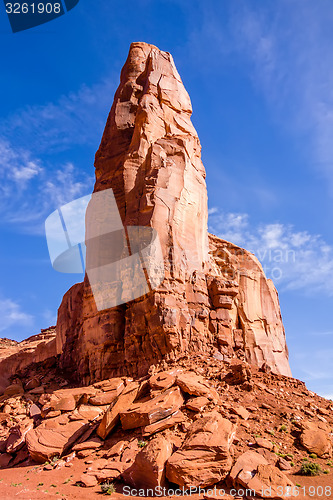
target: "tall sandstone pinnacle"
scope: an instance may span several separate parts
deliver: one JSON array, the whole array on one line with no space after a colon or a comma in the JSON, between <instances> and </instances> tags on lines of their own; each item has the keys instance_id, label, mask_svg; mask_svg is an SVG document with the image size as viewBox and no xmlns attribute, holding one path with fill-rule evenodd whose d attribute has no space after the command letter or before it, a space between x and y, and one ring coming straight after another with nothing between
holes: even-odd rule
<instances>
[{"instance_id":1,"label":"tall sandstone pinnacle","mask_svg":"<svg viewBox=\"0 0 333 500\"><path fill-rule=\"evenodd\" d=\"M87 276L84 281L73 286L65 295L58 312L57 331L57 350L62 368L75 372L81 382L88 383L105 378L120 375L140 376L146 374L151 365L193 352L208 353L222 360L241 359L258 366L265 365L278 374L291 375L288 360L288 354L277 294L272 282L265 277L262 267L254 255L228 242L207 233L207 193L199 139L190 119L192 111L191 103L170 54L146 43L133 43L121 74L121 79L95 160L96 176L95 192L112 187L124 226L151 226L157 230L163 251L166 278L159 287L145 296L123 305L101 311L97 310Z\"/></svg>"}]
</instances>

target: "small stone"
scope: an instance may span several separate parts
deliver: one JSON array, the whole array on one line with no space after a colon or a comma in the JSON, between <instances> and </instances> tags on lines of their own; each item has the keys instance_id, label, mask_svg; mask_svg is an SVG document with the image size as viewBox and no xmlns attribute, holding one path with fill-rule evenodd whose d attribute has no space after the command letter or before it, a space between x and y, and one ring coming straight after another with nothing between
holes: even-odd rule
<instances>
[{"instance_id":1,"label":"small stone","mask_svg":"<svg viewBox=\"0 0 333 500\"><path fill-rule=\"evenodd\" d=\"M270 451L272 451L274 446L272 442L264 438L262 438L258 437L260 438L255 438L256 443L259 447L264 448Z\"/></svg>"},{"instance_id":2,"label":"small stone","mask_svg":"<svg viewBox=\"0 0 333 500\"><path fill-rule=\"evenodd\" d=\"M95 475L89 474L82 474L79 481L84 484L85 487L93 487L97 485L98 483L98 481Z\"/></svg>"},{"instance_id":3,"label":"small stone","mask_svg":"<svg viewBox=\"0 0 333 500\"><path fill-rule=\"evenodd\" d=\"M192 398L187 401L186 405L185 405L187 409L197 412L201 412L204 408L209 402L209 399L206 397L202 396L200 397Z\"/></svg>"},{"instance_id":4,"label":"small stone","mask_svg":"<svg viewBox=\"0 0 333 500\"><path fill-rule=\"evenodd\" d=\"M29 391L38 387L41 385L40 382L40 380L36 377L32 377L34 378L29 379L25 386L25 390L28 391Z\"/></svg>"},{"instance_id":5,"label":"small stone","mask_svg":"<svg viewBox=\"0 0 333 500\"><path fill-rule=\"evenodd\" d=\"M242 418L243 420L247 420L248 419L250 415L249 413L244 407L240 406L230 407L230 411L235 414Z\"/></svg>"},{"instance_id":6,"label":"small stone","mask_svg":"<svg viewBox=\"0 0 333 500\"><path fill-rule=\"evenodd\" d=\"M30 417L35 417L37 418L41 416L41 411L39 407L35 404L32 404L29 410Z\"/></svg>"},{"instance_id":7,"label":"small stone","mask_svg":"<svg viewBox=\"0 0 333 500\"><path fill-rule=\"evenodd\" d=\"M292 466L291 465L288 461L281 457L280 456L277 462L277 465L280 470L285 471L291 470Z\"/></svg>"}]
</instances>

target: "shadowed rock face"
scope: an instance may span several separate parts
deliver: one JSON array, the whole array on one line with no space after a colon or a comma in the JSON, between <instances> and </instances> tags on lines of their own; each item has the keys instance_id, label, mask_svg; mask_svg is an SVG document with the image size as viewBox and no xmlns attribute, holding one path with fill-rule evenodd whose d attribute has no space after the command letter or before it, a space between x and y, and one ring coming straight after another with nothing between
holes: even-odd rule
<instances>
[{"instance_id":1,"label":"shadowed rock face","mask_svg":"<svg viewBox=\"0 0 333 500\"><path fill-rule=\"evenodd\" d=\"M223 361L238 358L281 374L290 375L287 350L277 294L272 282L266 278L259 262L251 253L207 233L207 193L199 139L190 119L192 110L190 100L177 71L171 55L145 43L133 43L121 74L121 81L115 96L95 162L96 174L95 192L112 187L124 226L150 226L157 230L163 251L166 278L158 288L147 295L129 303L103 311L97 311L87 276L84 282L74 286L66 293L58 312L57 333L57 350L62 368L75 372L80 381L87 383L117 375L144 375L151 365L193 352L206 352Z\"/></svg>"},{"instance_id":2,"label":"shadowed rock face","mask_svg":"<svg viewBox=\"0 0 333 500\"><path fill-rule=\"evenodd\" d=\"M31 337L20 342L4 339L0 339L0 393L3 392L10 382L10 378L16 374L23 371L33 363L47 363L51 364L53 358L55 362L56 350L56 339L55 326L42 330L40 334Z\"/></svg>"}]
</instances>

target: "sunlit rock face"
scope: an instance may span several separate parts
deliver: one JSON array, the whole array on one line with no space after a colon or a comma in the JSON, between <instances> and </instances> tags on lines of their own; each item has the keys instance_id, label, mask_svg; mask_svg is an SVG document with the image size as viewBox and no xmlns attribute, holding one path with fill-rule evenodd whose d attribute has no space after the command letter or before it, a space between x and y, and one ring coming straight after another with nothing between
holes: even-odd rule
<instances>
[{"instance_id":1,"label":"sunlit rock face","mask_svg":"<svg viewBox=\"0 0 333 500\"><path fill-rule=\"evenodd\" d=\"M223 363L233 358L239 358L281 374L290 375L287 350L277 293L271 281L267 280L258 260L249 252L209 234L207 230L207 192L199 139L191 121L192 106L170 54L146 43L133 43L121 74L121 79L95 160L96 177L95 192L112 188L124 227L135 226L149 226L158 232L164 261L165 279L158 287L144 296L110 309L98 311L87 275L84 282L74 286L65 295L58 312L57 333L57 350L62 368L71 370L84 383L118 375L144 375L151 365L193 352L203 352L213 355Z\"/></svg>"}]
</instances>

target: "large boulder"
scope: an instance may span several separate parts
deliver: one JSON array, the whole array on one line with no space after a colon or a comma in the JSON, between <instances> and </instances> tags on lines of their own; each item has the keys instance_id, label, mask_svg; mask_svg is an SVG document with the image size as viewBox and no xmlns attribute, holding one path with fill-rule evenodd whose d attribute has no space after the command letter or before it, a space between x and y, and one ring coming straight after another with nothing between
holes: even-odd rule
<instances>
[{"instance_id":1,"label":"large boulder","mask_svg":"<svg viewBox=\"0 0 333 500\"><path fill-rule=\"evenodd\" d=\"M137 488L155 488L159 486L165 487L165 465L172 453L173 447L169 440L161 434L154 437L141 452L137 454L133 464L130 468L126 469L122 476L125 482Z\"/></svg>"},{"instance_id":2,"label":"large boulder","mask_svg":"<svg viewBox=\"0 0 333 500\"><path fill-rule=\"evenodd\" d=\"M319 457L326 458L332 456L332 449L331 430L329 426L323 422L316 423L309 421L303 421L301 427L302 431L300 437L301 443L307 451L311 453L315 453Z\"/></svg>"},{"instance_id":3,"label":"large boulder","mask_svg":"<svg viewBox=\"0 0 333 500\"><path fill-rule=\"evenodd\" d=\"M123 391L118 397L113 405L111 405L104 415L102 420L97 429L97 433L103 440L107 437L114 428L119 421L120 417L120 413L127 411L130 407L136 398L138 394L139 388L139 383L135 382L130 382Z\"/></svg>"},{"instance_id":4,"label":"large boulder","mask_svg":"<svg viewBox=\"0 0 333 500\"><path fill-rule=\"evenodd\" d=\"M27 433L33 428L33 423L31 422L24 425L26 426L20 425L12 428L6 442L6 453L14 453L20 450L24 446Z\"/></svg>"},{"instance_id":5,"label":"large boulder","mask_svg":"<svg viewBox=\"0 0 333 500\"><path fill-rule=\"evenodd\" d=\"M165 390L169 388L173 385L175 384L177 374L181 373L183 369L179 368L177 368L172 370L159 372L156 373L149 378L149 384L152 390Z\"/></svg>"},{"instance_id":6,"label":"large boulder","mask_svg":"<svg viewBox=\"0 0 333 500\"><path fill-rule=\"evenodd\" d=\"M182 447L173 454L167 462L166 473L168 480L181 486L197 486L206 487L214 484L224 479L230 470L232 465L232 459L230 453L230 447L235 436L236 428L230 421L222 417L218 412L214 411L208 415L200 418L193 423L189 429Z\"/></svg>"},{"instance_id":7,"label":"large boulder","mask_svg":"<svg viewBox=\"0 0 333 500\"><path fill-rule=\"evenodd\" d=\"M289 498L296 498L297 495L294 483L282 472L278 468L271 464L260 454L253 451L247 451L238 458L232 469L228 478L236 489L242 487L254 492L256 496L267 498L274 500L286 500Z\"/></svg>"},{"instance_id":8,"label":"large boulder","mask_svg":"<svg viewBox=\"0 0 333 500\"><path fill-rule=\"evenodd\" d=\"M177 375L176 382L183 391L191 395L200 396L204 396L208 398L214 400L218 402L219 396L216 390L210 386L209 382L201 376L197 375L193 372L185 372Z\"/></svg>"},{"instance_id":9,"label":"large boulder","mask_svg":"<svg viewBox=\"0 0 333 500\"><path fill-rule=\"evenodd\" d=\"M184 422L186 418L185 414L179 410L166 417L142 428L142 432L143 436L148 436L169 428L173 427L177 424Z\"/></svg>"},{"instance_id":10,"label":"large boulder","mask_svg":"<svg viewBox=\"0 0 333 500\"><path fill-rule=\"evenodd\" d=\"M139 401L130 407L127 411L120 414L121 423L124 430L130 429L143 426L147 426L165 418L176 412L181 406L184 400L179 387L173 387L159 394L152 399L142 402Z\"/></svg>"},{"instance_id":11,"label":"large boulder","mask_svg":"<svg viewBox=\"0 0 333 500\"><path fill-rule=\"evenodd\" d=\"M37 462L42 463L56 456L60 456L70 450L71 446L75 444L78 439L89 429L89 422L86 420L70 421L67 415L65 414L55 418L46 420L45 420L36 428L29 431L26 435L26 442L31 458Z\"/></svg>"}]
</instances>

